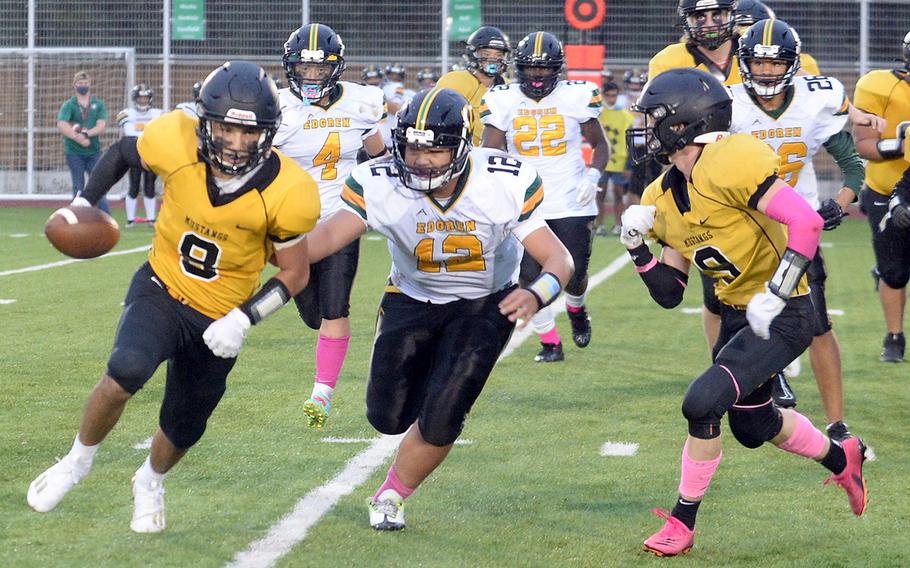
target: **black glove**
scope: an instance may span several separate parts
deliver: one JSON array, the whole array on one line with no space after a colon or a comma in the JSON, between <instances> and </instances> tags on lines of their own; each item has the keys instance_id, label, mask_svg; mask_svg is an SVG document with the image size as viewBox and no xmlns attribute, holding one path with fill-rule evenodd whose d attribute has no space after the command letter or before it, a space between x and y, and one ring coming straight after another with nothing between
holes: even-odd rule
<instances>
[{"instance_id":1,"label":"black glove","mask_svg":"<svg viewBox=\"0 0 910 568\"><path fill-rule=\"evenodd\" d=\"M897 193L893 193L890 199L889 208L893 224L898 228L904 230L910 228L910 209Z\"/></svg>"},{"instance_id":2,"label":"black glove","mask_svg":"<svg viewBox=\"0 0 910 568\"><path fill-rule=\"evenodd\" d=\"M833 230L841 224L843 218L846 214L838 203L833 199L828 199L822 203L818 212L824 221L823 230L828 231Z\"/></svg>"}]
</instances>

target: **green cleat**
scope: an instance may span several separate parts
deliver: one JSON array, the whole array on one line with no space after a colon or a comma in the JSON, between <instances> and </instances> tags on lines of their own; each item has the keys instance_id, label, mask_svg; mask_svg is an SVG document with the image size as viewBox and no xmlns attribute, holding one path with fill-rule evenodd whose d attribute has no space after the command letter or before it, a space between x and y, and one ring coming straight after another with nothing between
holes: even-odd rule
<instances>
[{"instance_id":1,"label":"green cleat","mask_svg":"<svg viewBox=\"0 0 910 568\"><path fill-rule=\"evenodd\" d=\"M331 409L331 400L318 394L314 394L306 401L303 407L303 411L307 418L307 425L312 428L321 429L325 424Z\"/></svg>"}]
</instances>

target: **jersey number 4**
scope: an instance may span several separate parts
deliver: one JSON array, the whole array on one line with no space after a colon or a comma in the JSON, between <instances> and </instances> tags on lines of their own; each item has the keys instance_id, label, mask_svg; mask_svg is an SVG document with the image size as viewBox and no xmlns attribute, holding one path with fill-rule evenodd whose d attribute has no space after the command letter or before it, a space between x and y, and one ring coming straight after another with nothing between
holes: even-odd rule
<instances>
[{"instance_id":1,"label":"jersey number 4","mask_svg":"<svg viewBox=\"0 0 910 568\"><path fill-rule=\"evenodd\" d=\"M414 253L418 260L418 269L424 272L439 273L444 266L447 272L474 271L485 271L485 260L483 256L483 245L479 238L473 235L451 234L442 239L442 253L447 254L462 254L458 256L454 256L442 261L433 261L436 244L436 238L425 238L419 241L415 248Z\"/></svg>"},{"instance_id":2,"label":"jersey number 4","mask_svg":"<svg viewBox=\"0 0 910 568\"><path fill-rule=\"evenodd\" d=\"M321 180L335 180L338 174L336 165L340 157L341 149L340 132L330 132L326 141L313 160L314 167L324 166L321 175Z\"/></svg>"},{"instance_id":3,"label":"jersey number 4","mask_svg":"<svg viewBox=\"0 0 910 568\"><path fill-rule=\"evenodd\" d=\"M546 115L538 117L530 116L516 116L513 121L514 137L514 145L519 155L536 157L541 156L558 156L566 153L567 143L564 139L566 135L564 116L559 115Z\"/></svg>"}]
</instances>

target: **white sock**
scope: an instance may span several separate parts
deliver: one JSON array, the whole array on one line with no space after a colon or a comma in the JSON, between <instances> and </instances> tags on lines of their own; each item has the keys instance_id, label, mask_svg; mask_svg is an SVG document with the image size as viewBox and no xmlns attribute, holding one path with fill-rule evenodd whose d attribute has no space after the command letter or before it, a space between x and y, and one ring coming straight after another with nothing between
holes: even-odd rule
<instances>
[{"instance_id":1,"label":"white sock","mask_svg":"<svg viewBox=\"0 0 910 568\"><path fill-rule=\"evenodd\" d=\"M92 466L92 462L95 458L95 455L102 444L96 444L93 446L87 446L79 441L79 434L76 434L76 439L73 443L73 446L69 454L72 459L82 468L83 467L87 472Z\"/></svg>"},{"instance_id":2,"label":"white sock","mask_svg":"<svg viewBox=\"0 0 910 568\"><path fill-rule=\"evenodd\" d=\"M318 395L327 400L330 401L334 390L334 388L329 386L325 384L316 382L314 385L312 392L311 397Z\"/></svg>"},{"instance_id":3,"label":"white sock","mask_svg":"<svg viewBox=\"0 0 910 568\"><path fill-rule=\"evenodd\" d=\"M137 199L133 197L127 195L125 198L125 202L126 216L128 221L133 221L136 216L137 203Z\"/></svg>"},{"instance_id":4,"label":"white sock","mask_svg":"<svg viewBox=\"0 0 910 568\"><path fill-rule=\"evenodd\" d=\"M144 197L144 207L146 214L147 218L150 222L156 220L156 208L157 204L155 198Z\"/></svg>"},{"instance_id":5,"label":"white sock","mask_svg":"<svg viewBox=\"0 0 910 568\"><path fill-rule=\"evenodd\" d=\"M550 331L556 326L554 317L553 317L552 312L549 306L547 306L538 311L531 319L531 323L534 330L538 335L542 335Z\"/></svg>"},{"instance_id":6,"label":"white sock","mask_svg":"<svg viewBox=\"0 0 910 568\"><path fill-rule=\"evenodd\" d=\"M164 479L166 473L159 473L154 470L151 464L150 454L137 472L136 477L137 481L146 485L149 485L156 481L159 483Z\"/></svg>"},{"instance_id":7,"label":"white sock","mask_svg":"<svg viewBox=\"0 0 910 568\"><path fill-rule=\"evenodd\" d=\"M567 293L565 295L565 299L566 305L575 308L582 308L585 306L586 296L586 291L582 295L578 296L571 295Z\"/></svg>"}]
</instances>

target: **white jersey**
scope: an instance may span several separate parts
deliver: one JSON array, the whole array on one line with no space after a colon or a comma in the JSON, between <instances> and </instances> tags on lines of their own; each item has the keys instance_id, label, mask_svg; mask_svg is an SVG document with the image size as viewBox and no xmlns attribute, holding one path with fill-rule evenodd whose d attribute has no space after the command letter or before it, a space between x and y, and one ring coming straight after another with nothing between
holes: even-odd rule
<instances>
[{"instance_id":1,"label":"white jersey","mask_svg":"<svg viewBox=\"0 0 910 568\"><path fill-rule=\"evenodd\" d=\"M414 96L415 91L405 88L402 83L393 81L383 85L382 90L387 102L403 107ZM387 147L391 147L393 134L397 124L397 115L393 113L388 116L387 122L383 131L383 138Z\"/></svg>"},{"instance_id":2,"label":"white jersey","mask_svg":"<svg viewBox=\"0 0 910 568\"><path fill-rule=\"evenodd\" d=\"M426 194L409 189L400 183L393 159L388 156L359 165L347 180L342 197L345 207L360 217L366 225L388 237L392 260L390 282L408 296L420 301L441 304L457 300L482 298L517 282L523 250L520 242L532 232L547 225L535 212L544 198L543 184L532 165L515 159L498 150L481 148L472 150L453 196L441 202Z\"/></svg>"},{"instance_id":3,"label":"white jersey","mask_svg":"<svg viewBox=\"0 0 910 568\"><path fill-rule=\"evenodd\" d=\"M585 81L563 81L559 82L551 93L539 101L530 98L523 94L518 83L495 86L489 89L483 98L479 114L482 122L504 132L509 153L531 164L538 170L546 188L546 198L539 210L544 219L597 215L597 204L593 201L585 205L577 204L576 187L587 169L580 149L583 141L580 124L591 120L598 121L602 106L599 89L592 83Z\"/></svg>"},{"instance_id":4,"label":"white jersey","mask_svg":"<svg viewBox=\"0 0 910 568\"><path fill-rule=\"evenodd\" d=\"M729 87L733 96L733 110L731 131L749 133L770 145L780 157L781 165L779 176L798 191L815 210L820 207L817 183L812 158L827 140L842 130L846 123L849 103L842 84L836 79L828 77L796 76L792 86L792 97L783 107L783 112L775 112L776 117L762 109L741 83Z\"/></svg>"},{"instance_id":5,"label":"white jersey","mask_svg":"<svg viewBox=\"0 0 910 568\"><path fill-rule=\"evenodd\" d=\"M144 111L141 111L133 107L128 107L118 113L117 118L118 123L121 127L122 135L126 137L137 137L141 135L146 125L154 119L162 114L162 109L156 108L150 108Z\"/></svg>"},{"instance_id":6,"label":"white jersey","mask_svg":"<svg viewBox=\"0 0 910 568\"><path fill-rule=\"evenodd\" d=\"M196 109L196 102L192 101L188 101L186 102L182 102L177 104L175 108L183 111L189 116L193 118L199 118Z\"/></svg>"},{"instance_id":7,"label":"white jersey","mask_svg":"<svg viewBox=\"0 0 910 568\"><path fill-rule=\"evenodd\" d=\"M300 99L287 88L279 90L282 119L272 144L300 164L318 184L322 209L320 220L324 220L341 207L340 196L344 181L356 164L357 153L363 146L363 139L377 132L378 124L386 116L382 92L376 87L341 81L337 85L337 97L325 108Z\"/></svg>"}]
</instances>

